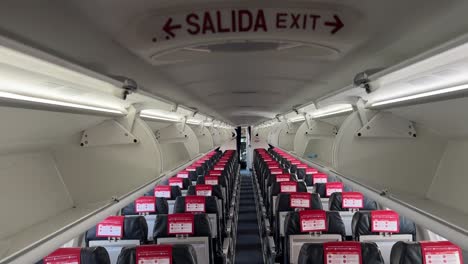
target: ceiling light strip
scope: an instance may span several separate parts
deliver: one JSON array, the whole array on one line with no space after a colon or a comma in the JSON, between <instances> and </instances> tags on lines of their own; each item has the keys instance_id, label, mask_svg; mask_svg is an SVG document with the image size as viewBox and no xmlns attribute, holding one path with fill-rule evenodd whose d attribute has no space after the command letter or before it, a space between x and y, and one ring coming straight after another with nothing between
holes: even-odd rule
<instances>
[{"instance_id":1,"label":"ceiling light strip","mask_svg":"<svg viewBox=\"0 0 468 264\"><path fill-rule=\"evenodd\" d=\"M332 111L320 113L318 114L312 114L312 118L315 119L321 118L334 116L335 115L344 114L350 112L354 111L353 110L352 106L349 106L348 108Z\"/></svg>"},{"instance_id":2,"label":"ceiling light strip","mask_svg":"<svg viewBox=\"0 0 468 264\"><path fill-rule=\"evenodd\" d=\"M375 102L370 104L371 108L379 107L387 105L389 106L406 102L408 103L416 101L419 103L424 103L424 100L417 100L425 98L429 101L433 100L435 98L443 99L447 98L441 95L459 94L455 92L465 91L468 90L468 84L467 84L441 89L436 90L402 97Z\"/></svg>"},{"instance_id":3,"label":"ceiling light strip","mask_svg":"<svg viewBox=\"0 0 468 264\"><path fill-rule=\"evenodd\" d=\"M5 92L0 91L0 100L2 99L13 100L10 102L5 102L10 106L15 106L15 102L18 105L22 103L32 104L36 104L36 106L43 106L41 107L34 107L40 109L49 110L45 108L53 106L56 107L61 107L71 109L92 111L95 112L99 112L117 115L123 115L127 114L123 111L114 109L92 106L68 102L49 99L28 96Z\"/></svg>"},{"instance_id":4,"label":"ceiling light strip","mask_svg":"<svg viewBox=\"0 0 468 264\"><path fill-rule=\"evenodd\" d=\"M149 119L163 121L176 122L180 122L180 119L170 117L166 117L154 115L146 114L140 114L140 117Z\"/></svg>"}]
</instances>

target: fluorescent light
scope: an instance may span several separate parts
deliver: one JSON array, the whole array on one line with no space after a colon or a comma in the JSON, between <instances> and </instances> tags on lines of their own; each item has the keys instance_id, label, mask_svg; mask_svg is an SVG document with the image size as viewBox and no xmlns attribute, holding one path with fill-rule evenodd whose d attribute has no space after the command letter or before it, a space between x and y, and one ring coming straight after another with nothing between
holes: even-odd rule
<instances>
[{"instance_id":1,"label":"fluorescent light","mask_svg":"<svg viewBox=\"0 0 468 264\"><path fill-rule=\"evenodd\" d=\"M289 119L289 121L294 123L296 122L305 121L305 117L301 115L299 116L297 116Z\"/></svg>"},{"instance_id":2,"label":"fluorescent light","mask_svg":"<svg viewBox=\"0 0 468 264\"><path fill-rule=\"evenodd\" d=\"M199 125L203 122L201 120L193 119L187 119L186 123L189 124L195 125Z\"/></svg>"},{"instance_id":3,"label":"fluorescent light","mask_svg":"<svg viewBox=\"0 0 468 264\"><path fill-rule=\"evenodd\" d=\"M116 95L122 92L120 87L121 83L104 76L65 61L45 53L28 47L0 36L0 98L21 102L26 103L33 103L66 108L86 110L117 114L126 114L125 103Z\"/></svg>"},{"instance_id":4,"label":"fluorescent light","mask_svg":"<svg viewBox=\"0 0 468 264\"><path fill-rule=\"evenodd\" d=\"M390 104L406 101L413 100L421 98L433 96L443 94L459 91L468 89L468 85L467 84L438 90L411 95L392 99L384 100L379 102L371 103L371 107L373 107Z\"/></svg>"},{"instance_id":5,"label":"fluorescent light","mask_svg":"<svg viewBox=\"0 0 468 264\"><path fill-rule=\"evenodd\" d=\"M181 117L176 114L159 110L154 109L148 110L142 110L140 113L140 117L157 120L164 121L176 122L180 122L181 121Z\"/></svg>"},{"instance_id":6,"label":"fluorescent light","mask_svg":"<svg viewBox=\"0 0 468 264\"><path fill-rule=\"evenodd\" d=\"M312 118L321 118L334 115L345 113L353 111L353 107L351 105L347 104L343 105L340 105L332 106L322 109L320 109L312 113Z\"/></svg>"},{"instance_id":7,"label":"fluorescent light","mask_svg":"<svg viewBox=\"0 0 468 264\"><path fill-rule=\"evenodd\" d=\"M61 106L88 110L104 112L120 114L125 114L125 113L119 110L117 110L106 108L97 107L85 105L60 101L41 98L27 96L6 92L1 92L0 90L0 98L10 99L22 101L38 103L50 105Z\"/></svg>"}]
</instances>

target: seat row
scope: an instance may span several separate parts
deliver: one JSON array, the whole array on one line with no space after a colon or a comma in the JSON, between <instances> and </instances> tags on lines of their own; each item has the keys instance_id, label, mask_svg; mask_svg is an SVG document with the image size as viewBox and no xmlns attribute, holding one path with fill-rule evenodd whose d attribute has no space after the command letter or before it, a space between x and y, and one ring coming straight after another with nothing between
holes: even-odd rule
<instances>
[{"instance_id":1,"label":"seat row","mask_svg":"<svg viewBox=\"0 0 468 264\"><path fill-rule=\"evenodd\" d=\"M340 241L349 241L372 242L377 243L383 257L384 263L390 263L390 257L392 246L399 241L411 242L416 240L416 227L413 222L391 210L382 210L376 202L369 199L359 192L354 192L337 179L303 163L286 153L276 149L256 149L254 155L254 173L257 185L259 218L264 224L264 241L269 251L266 255L273 256L269 262L286 263L298 263L301 249L304 244Z\"/></svg>"},{"instance_id":2,"label":"seat row","mask_svg":"<svg viewBox=\"0 0 468 264\"><path fill-rule=\"evenodd\" d=\"M172 177L161 182L152 190L125 207L121 210L120 215L109 217L86 232L85 237L86 247L104 247L109 256L110 263L134 263L120 260L125 257L135 261L140 247L145 251L152 250L165 250L169 247L158 248L153 245L169 245L176 246L172 252L180 252L185 249L191 252L197 263L229 263L233 256L236 230L238 202L238 177L239 171L237 160L237 151L225 151L227 152L214 151L206 155Z\"/></svg>"},{"instance_id":3,"label":"seat row","mask_svg":"<svg viewBox=\"0 0 468 264\"><path fill-rule=\"evenodd\" d=\"M383 264L384 262L379 249L376 243L348 241L346 242L306 243L301 247L298 260L300 264L320 263L333 264ZM449 242L397 242L393 247L391 253L391 264L462 264L463 262L460 248ZM194 247L190 245L145 245L141 246L124 247L119 254L117 264L155 263L170 264L193 264L200 263L196 260ZM51 264L69 264L73 263L88 264L110 264L110 258L105 248L101 247L92 247L88 248L62 248L57 250L38 263Z\"/></svg>"}]
</instances>

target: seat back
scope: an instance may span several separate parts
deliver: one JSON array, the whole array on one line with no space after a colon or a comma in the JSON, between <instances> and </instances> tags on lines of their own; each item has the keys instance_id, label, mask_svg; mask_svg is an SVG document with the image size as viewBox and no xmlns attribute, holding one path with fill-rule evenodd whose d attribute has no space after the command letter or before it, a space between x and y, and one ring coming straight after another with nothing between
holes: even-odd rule
<instances>
[{"instance_id":1,"label":"seat back","mask_svg":"<svg viewBox=\"0 0 468 264\"><path fill-rule=\"evenodd\" d=\"M276 182L272 184L270 196L270 201L268 207L269 212L270 210L270 217L274 218L275 216L276 218L276 213L275 209L277 205L277 198L280 193L302 192L307 192L307 188L303 182L291 181L287 181L289 182Z\"/></svg>"},{"instance_id":2,"label":"seat back","mask_svg":"<svg viewBox=\"0 0 468 264\"><path fill-rule=\"evenodd\" d=\"M123 248L118 258L117 264L128 264L151 263L160 263L183 264L197 264L196 255L194 248L190 245L179 244L177 245L149 245ZM149 262L151 261L157 261L155 262Z\"/></svg>"},{"instance_id":3,"label":"seat back","mask_svg":"<svg viewBox=\"0 0 468 264\"><path fill-rule=\"evenodd\" d=\"M134 215L142 215L145 219L147 223L148 230L153 230L156 216L156 214L168 214L169 207L166 198L160 198L152 196L143 196L138 199L134 202L128 205L121 210L121 215L129 216ZM144 209L136 207L141 207L142 203L139 202L149 202L147 201L141 201L141 199L146 197L153 198L154 200L154 207L155 211L151 210L147 212ZM148 232L148 240L153 241L152 232Z\"/></svg>"},{"instance_id":4,"label":"seat back","mask_svg":"<svg viewBox=\"0 0 468 264\"><path fill-rule=\"evenodd\" d=\"M144 195L150 195L154 196L158 198L164 198L167 200L168 206L168 214L173 213L174 204L177 197L182 196L182 192L179 186L162 185L158 185L151 191Z\"/></svg>"},{"instance_id":5,"label":"seat back","mask_svg":"<svg viewBox=\"0 0 468 264\"><path fill-rule=\"evenodd\" d=\"M111 264L116 263L118 255L123 247L128 246L144 244L148 243L148 229L146 221L143 216L113 216L107 218L94 227L88 230L85 235L85 242L88 247L101 246L105 248L109 254ZM113 238L115 239L108 239Z\"/></svg>"},{"instance_id":6,"label":"seat back","mask_svg":"<svg viewBox=\"0 0 468 264\"><path fill-rule=\"evenodd\" d=\"M188 189L188 187L192 185L192 181L191 180L187 178L172 177L167 180L167 185L173 186L177 186L179 187L183 197L184 196L185 196Z\"/></svg>"},{"instance_id":7,"label":"seat back","mask_svg":"<svg viewBox=\"0 0 468 264\"><path fill-rule=\"evenodd\" d=\"M174 213L206 213L210 220L212 228L212 234L213 238L220 238L222 228L220 218L220 212L218 211L218 207L217 198L210 196L183 196L177 198L175 204Z\"/></svg>"},{"instance_id":8,"label":"seat back","mask_svg":"<svg viewBox=\"0 0 468 264\"><path fill-rule=\"evenodd\" d=\"M56 264L63 263L64 260L71 261L76 261L76 263L85 264L111 264L110 260L109 255L105 248L101 247L89 247L85 248L60 248L56 250L35 264L42 264L51 263Z\"/></svg>"},{"instance_id":9,"label":"seat back","mask_svg":"<svg viewBox=\"0 0 468 264\"><path fill-rule=\"evenodd\" d=\"M391 211L373 211L375 213L384 212L381 222L388 222L392 225L391 221L396 223L394 224L399 231L388 231L375 229L379 222L373 223L372 211L360 211L355 213L352 220L352 227L354 239L363 242L365 241L374 242L378 245L381 250L383 256L386 263L390 263L390 256L391 250L394 244L399 241L414 241L416 234L416 226L412 221ZM389 213L393 213L393 219L389 217L392 217ZM374 219L374 221L379 221L379 219Z\"/></svg>"},{"instance_id":10,"label":"seat back","mask_svg":"<svg viewBox=\"0 0 468 264\"><path fill-rule=\"evenodd\" d=\"M340 192L351 191L351 189L343 184L342 182L338 182L334 177L328 176L328 182L326 183L315 183L314 186L314 192L317 193L321 196L323 207L325 210L329 210L329 199L331 195L335 192Z\"/></svg>"},{"instance_id":11,"label":"seat back","mask_svg":"<svg viewBox=\"0 0 468 264\"><path fill-rule=\"evenodd\" d=\"M190 186L188 190L187 195L212 196L217 198L218 210L220 214L220 218L223 219L225 218L226 206L221 187L220 185L208 185L198 184L194 186Z\"/></svg>"},{"instance_id":12,"label":"seat back","mask_svg":"<svg viewBox=\"0 0 468 264\"><path fill-rule=\"evenodd\" d=\"M456 245L448 241L439 241L417 242L409 242L399 241L392 247L390 259L390 264L424 264L429 263L436 264L440 263L447 264L458 264L463 263L463 257L462 250Z\"/></svg>"},{"instance_id":13,"label":"seat back","mask_svg":"<svg viewBox=\"0 0 468 264\"><path fill-rule=\"evenodd\" d=\"M286 215L285 224L285 237L284 250L283 250L286 263L297 263L301 247L306 243L320 243L332 241L342 241L345 236L345 229L344 224L338 212L325 212L326 216L326 229L327 230L315 233L302 231L303 229L301 221L300 212L291 212Z\"/></svg>"},{"instance_id":14,"label":"seat back","mask_svg":"<svg viewBox=\"0 0 468 264\"><path fill-rule=\"evenodd\" d=\"M304 244L299 252L298 264L323 263L361 263L356 261L360 258L362 264L385 264L378 247L375 243L367 242L360 242L348 241L346 242L311 243ZM339 260L336 262L326 261L330 259ZM347 262L343 262L346 258Z\"/></svg>"},{"instance_id":15,"label":"seat back","mask_svg":"<svg viewBox=\"0 0 468 264\"><path fill-rule=\"evenodd\" d=\"M376 202L372 200L367 198L360 193L356 192L334 192L329 198L328 202L330 211L339 211L342 218L345 224L347 236L352 236L353 234L351 226L354 213L358 210L363 210L368 211L373 210L377 210L378 206Z\"/></svg>"},{"instance_id":16,"label":"seat back","mask_svg":"<svg viewBox=\"0 0 468 264\"><path fill-rule=\"evenodd\" d=\"M277 198L275 220L276 229L276 233L283 237L284 237L284 224L286 215L290 212L300 209L312 209L323 210L319 195L306 192L300 193L280 193ZM307 199L307 201L304 200Z\"/></svg>"},{"instance_id":17,"label":"seat back","mask_svg":"<svg viewBox=\"0 0 468 264\"><path fill-rule=\"evenodd\" d=\"M173 214L171 215L157 215L156 223L154 229L153 236L156 244L163 244L176 245L180 244L191 245L196 253L197 263L213 263L213 259L214 249L212 243L212 236L210 220L206 214ZM187 235L181 235L182 230L191 233ZM179 222L174 222L174 219L179 219ZM181 225L181 220L186 222ZM188 222L183 219L190 219ZM191 228L191 232L186 230Z\"/></svg>"}]
</instances>

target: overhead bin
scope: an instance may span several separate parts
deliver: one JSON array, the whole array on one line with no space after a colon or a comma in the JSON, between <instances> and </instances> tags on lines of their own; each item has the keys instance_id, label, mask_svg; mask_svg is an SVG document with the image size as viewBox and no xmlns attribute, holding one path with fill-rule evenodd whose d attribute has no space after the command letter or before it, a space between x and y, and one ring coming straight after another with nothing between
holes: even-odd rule
<instances>
[{"instance_id":1,"label":"overhead bin","mask_svg":"<svg viewBox=\"0 0 468 264\"><path fill-rule=\"evenodd\" d=\"M212 136L210 132L207 127L198 125L190 125L198 140L199 144L199 148L200 152L204 153L208 151L214 147L214 141Z\"/></svg>"},{"instance_id":2,"label":"overhead bin","mask_svg":"<svg viewBox=\"0 0 468 264\"><path fill-rule=\"evenodd\" d=\"M293 150L294 148L294 138L297 131L300 126L300 124L298 123L282 122L274 126L273 127L269 132L268 138L268 142L273 145L282 147L283 148L289 150Z\"/></svg>"},{"instance_id":3,"label":"overhead bin","mask_svg":"<svg viewBox=\"0 0 468 264\"><path fill-rule=\"evenodd\" d=\"M294 142L294 153L301 157L313 159L315 161L322 164L332 164L332 151L336 135L340 126L344 119L344 117L337 117L321 120L309 120L302 122L295 135Z\"/></svg>"},{"instance_id":4,"label":"overhead bin","mask_svg":"<svg viewBox=\"0 0 468 264\"><path fill-rule=\"evenodd\" d=\"M163 166L163 171L167 171L184 163L197 156L200 152L199 144L197 136L190 126L179 123L169 123L169 122L146 119L146 121L156 137L161 149Z\"/></svg>"}]
</instances>

